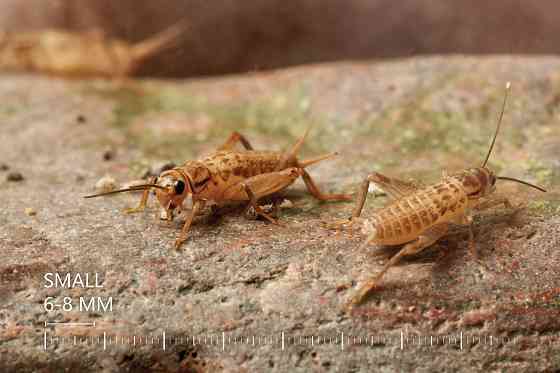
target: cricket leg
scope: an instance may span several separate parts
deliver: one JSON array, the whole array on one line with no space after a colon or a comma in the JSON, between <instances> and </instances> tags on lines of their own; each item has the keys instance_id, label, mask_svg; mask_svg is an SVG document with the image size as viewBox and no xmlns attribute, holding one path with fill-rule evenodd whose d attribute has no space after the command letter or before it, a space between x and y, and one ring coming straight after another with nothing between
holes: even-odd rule
<instances>
[{"instance_id":1,"label":"cricket leg","mask_svg":"<svg viewBox=\"0 0 560 373\"><path fill-rule=\"evenodd\" d=\"M482 201L473 207L474 209L478 210L482 210L490 208L498 205L503 204L505 208L509 209L513 209L514 207L507 197L503 196L495 196L497 197L490 198L483 201Z\"/></svg>"},{"instance_id":2,"label":"cricket leg","mask_svg":"<svg viewBox=\"0 0 560 373\"><path fill-rule=\"evenodd\" d=\"M391 198L396 199L400 198L417 190L417 187L410 183L400 180L388 177L376 172L374 172L366 177L362 183L358 192L358 197L355 208L352 214L352 218L356 218L360 216L368 194L370 183L373 183L390 196Z\"/></svg>"},{"instance_id":3,"label":"cricket leg","mask_svg":"<svg viewBox=\"0 0 560 373\"><path fill-rule=\"evenodd\" d=\"M272 198L272 196L267 196L260 200L259 203L264 212L268 214L273 218L277 218L279 210L279 205L283 200L283 198ZM249 219L253 220L259 217L255 212L250 205L245 212L245 216Z\"/></svg>"},{"instance_id":4,"label":"cricket leg","mask_svg":"<svg viewBox=\"0 0 560 373\"><path fill-rule=\"evenodd\" d=\"M304 169L301 169L301 175L306 186L311 195L315 198L321 201L344 201L352 199L351 195L343 194L325 194L320 191L311 177Z\"/></svg>"},{"instance_id":5,"label":"cricket leg","mask_svg":"<svg viewBox=\"0 0 560 373\"><path fill-rule=\"evenodd\" d=\"M479 260L478 250L477 249L474 240L474 235L472 225L473 219L471 215L468 213L459 217L458 223L462 225L468 225L469 229L469 250L472 256L476 261L480 263ZM472 207L475 210L482 210L490 208L499 205L503 204L505 208L512 209L513 206L507 197L503 196L495 196L488 199L482 201Z\"/></svg>"},{"instance_id":6,"label":"cricket leg","mask_svg":"<svg viewBox=\"0 0 560 373\"><path fill-rule=\"evenodd\" d=\"M239 142L241 143L246 150L253 150L253 148L245 136L236 131L234 131L222 146L219 147L218 150L230 150Z\"/></svg>"},{"instance_id":7,"label":"cricket leg","mask_svg":"<svg viewBox=\"0 0 560 373\"><path fill-rule=\"evenodd\" d=\"M277 224L279 223L263 210L258 204L259 199L266 197L281 191L293 183L301 174L301 169L297 168L289 168L284 170L261 174L249 178L244 181L232 186L223 193L222 199L226 201L249 201L249 206L253 208L256 214L261 216L271 222Z\"/></svg>"},{"instance_id":8,"label":"cricket leg","mask_svg":"<svg viewBox=\"0 0 560 373\"><path fill-rule=\"evenodd\" d=\"M367 175L369 176L365 179L364 179L358 191L358 197L357 195L356 205L349 220L360 217L367 198L369 187L371 180L372 179L370 179L372 175Z\"/></svg>"},{"instance_id":9,"label":"cricket leg","mask_svg":"<svg viewBox=\"0 0 560 373\"><path fill-rule=\"evenodd\" d=\"M336 221L332 223L327 223L327 228L334 229L341 230L347 227L350 231L350 235L353 236L353 227L357 220L360 216L367 197L368 192L370 183L370 179L371 175L369 175L362 183L359 188L355 207L351 216L347 219L343 219Z\"/></svg>"},{"instance_id":10,"label":"cricket leg","mask_svg":"<svg viewBox=\"0 0 560 373\"><path fill-rule=\"evenodd\" d=\"M472 227L473 220L472 216L468 215L466 219L468 225L469 233L469 243L468 241L469 250L473 258L478 261L479 257L478 252L474 239L473 226Z\"/></svg>"},{"instance_id":11,"label":"cricket leg","mask_svg":"<svg viewBox=\"0 0 560 373\"><path fill-rule=\"evenodd\" d=\"M460 215L454 222L457 224L464 225L468 226L469 233L468 246L469 251L471 255L475 261L480 267L487 271L491 271L490 270L487 265L482 262L479 257L477 247L474 240L473 225L473 219L472 215L468 212L463 215Z\"/></svg>"},{"instance_id":12,"label":"cricket leg","mask_svg":"<svg viewBox=\"0 0 560 373\"><path fill-rule=\"evenodd\" d=\"M367 176L366 180L373 183L386 193L393 199L397 199L401 198L418 190L421 185L415 185L418 183L409 182L385 176L377 172L375 172Z\"/></svg>"},{"instance_id":13,"label":"cricket leg","mask_svg":"<svg viewBox=\"0 0 560 373\"><path fill-rule=\"evenodd\" d=\"M385 176L377 172L374 172L366 177L362 183L358 192L358 197L355 208L350 219L360 217L364 205L368 194L370 183L373 183L386 193L393 199L398 199L419 189L414 185L405 181Z\"/></svg>"},{"instance_id":14,"label":"cricket leg","mask_svg":"<svg viewBox=\"0 0 560 373\"><path fill-rule=\"evenodd\" d=\"M374 172L365 178L359 188L355 207L351 216L348 220L337 222L333 225L337 227L352 225L352 221L360 217L362 211L368 194L370 183L374 183L376 185L382 190L388 194L391 198L396 199L416 191L418 187L408 182L388 177L376 172Z\"/></svg>"},{"instance_id":15,"label":"cricket leg","mask_svg":"<svg viewBox=\"0 0 560 373\"><path fill-rule=\"evenodd\" d=\"M253 208L256 214L263 217L273 224L279 224L277 219L275 219L270 215L264 211L264 210L258 203L258 199L257 195L253 192L251 188L248 184L244 184L244 187L245 191L249 198L249 203L248 208Z\"/></svg>"},{"instance_id":16,"label":"cricket leg","mask_svg":"<svg viewBox=\"0 0 560 373\"><path fill-rule=\"evenodd\" d=\"M145 208L149 197L150 189L148 189L143 191L142 196L140 202L138 206L133 208L127 208L122 211L127 214L128 214L145 211L144 210ZM156 177L150 177L148 183L149 184L154 184L156 180Z\"/></svg>"},{"instance_id":17,"label":"cricket leg","mask_svg":"<svg viewBox=\"0 0 560 373\"><path fill-rule=\"evenodd\" d=\"M175 242L175 250L179 250L180 246L186 241L189 230L195 217L199 211L203 210L205 204L205 200L196 200L193 204L191 211L187 217L179 236Z\"/></svg>"},{"instance_id":18,"label":"cricket leg","mask_svg":"<svg viewBox=\"0 0 560 373\"><path fill-rule=\"evenodd\" d=\"M479 258L477 249L474 241L473 224L473 217L469 213L465 213L467 214L461 216L461 219L460 224L469 226L468 227L469 233L469 238L468 243L469 251L474 259L475 259L477 262Z\"/></svg>"},{"instance_id":19,"label":"cricket leg","mask_svg":"<svg viewBox=\"0 0 560 373\"><path fill-rule=\"evenodd\" d=\"M433 226L427 230L415 240L407 244L385 264L381 271L374 277L370 279L358 289L358 293L350 299L348 306L350 309L361 302L366 295L376 286L388 269L396 264L405 256L415 254L421 251L425 248L431 245L447 233L448 229L448 223L443 223Z\"/></svg>"}]
</instances>

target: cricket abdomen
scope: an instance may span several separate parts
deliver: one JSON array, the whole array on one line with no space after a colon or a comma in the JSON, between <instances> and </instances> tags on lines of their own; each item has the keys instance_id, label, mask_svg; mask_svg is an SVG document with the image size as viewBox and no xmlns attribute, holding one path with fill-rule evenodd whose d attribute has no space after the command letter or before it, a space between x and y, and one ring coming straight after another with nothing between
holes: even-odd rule
<instances>
[{"instance_id":1,"label":"cricket abdomen","mask_svg":"<svg viewBox=\"0 0 560 373\"><path fill-rule=\"evenodd\" d=\"M372 242L384 245L398 245L414 240L427 229L437 224L450 221L465 210L467 203L467 196L460 184L450 177L441 182L418 190L395 201L378 211L368 220L370 225L367 229L376 233L370 238Z\"/></svg>"},{"instance_id":2,"label":"cricket abdomen","mask_svg":"<svg viewBox=\"0 0 560 373\"><path fill-rule=\"evenodd\" d=\"M244 179L265 173L274 172L280 160L280 154L275 152L257 151L220 151L206 158L201 161L214 175L218 175L221 179L227 182L230 177L244 178Z\"/></svg>"}]
</instances>

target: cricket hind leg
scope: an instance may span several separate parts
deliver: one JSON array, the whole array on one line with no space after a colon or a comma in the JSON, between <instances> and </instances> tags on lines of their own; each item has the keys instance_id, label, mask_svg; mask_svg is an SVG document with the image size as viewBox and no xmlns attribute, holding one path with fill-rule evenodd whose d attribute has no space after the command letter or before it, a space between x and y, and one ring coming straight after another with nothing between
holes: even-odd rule
<instances>
[{"instance_id":1,"label":"cricket hind leg","mask_svg":"<svg viewBox=\"0 0 560 373\"><path fill-rule=\"evenodd\" d=\"M245 214L247 218L253 215L252 212L254 212L254 215L263 217L270 222L278 225L279 223L277 219L273 217L271 213L266 211L262 206L258 204L259 199L248 184L244 184L244 188L249 198L249 206L248 204Z\"/></svg>"},{"instance_id":2,"label":"cricket hind leg","mask_svg":"<svg viewBox=\"0 0 560 373\"><path fill-rule=\"evenodd\" d=\"M362 211L368 194L370 184L372 183L376 185L393 199L401 198L418 190L418 187L411 183L397 179L388 177L376 172L374 172L366 177L362 183L359 190L355 208L350 219L360 217Z\"/></svg>"},{"instance_id":3,"label":"cricket hind leg","mask_svg":"<svg viewBox=\"0 0 560 373\"><path fill-rule=\"evenodd\" d=\"M237 143L241 143L246 150L253 150L253 148L249 141L247 140L245 136L236 131L234 131L226 141L223 145L218 148L219 151L224 150L231 150Z\"/></svg>"},{"instance_id":4,"label":"cricket hind leg","mask_svg":"<svg viewBox=\"0 0 560 373\"><path fill-rule=\"evenodd\" d=\"M393 199L397 199L405 196L418 190L418 186L412 183L385 176L377 172L374 172L366 177L361 184L358 190L358 194L355 207L350 218L338 221L333 224L327 225L332 228L339 229L347 227L349 228L352 235L353 231L353 225L360 217L367 198L370 185L372 183L376 185Z\"/></svg>"},{"instance_id":5,"label":"cricket hind leg","mask_svg":"<svg viewBox=\"0 0 560 373\"><path fill-rule=\"evenodd\" d=\"M376 185L393 199L398 199L415 192L422 186L419 183L415 182L404 181L399 179L388 177L377 172L375 172L367 176L366 180ZM369 190L369 184L368 187Z\"/></svg>"},{"instance_id":6,"label":"cricket hind leg","mask_svg":"<svg viewBox=\"0 0 560 373\"><path fill-rule=\"evenodd\" d=\"M301 168L301 175L304 182L308 190L313 197L321 201L346 201L352 199L351 195L343 194L326 194L321 192L311 177L308 172Z\"/></svg>"},{"instance_id":7,"label":"cricket hind leg","mask_svg":"<svg viewBox=\"0 0 560 373\"><path fill-rule=\"evenodd\" d=\"M369 175L361 184L358 190L358 195L354 209L351 216L346 219L339 219L331 223L325 223L325 226L329 229L340 231L347 229L350 231L350 236L353 236L354 225L355 225L360 217L363 207L367 198L368 191L370 183Z\"/></svg>"},{"instance_id":8,"label":"cricket hind leg","mask_svg":"<svg viewBox=\"0 0 560 373\"><path fill-rule=\"evenodd\" d=\"M252 207L256 214L277 225L278 221L268 214L259 204L259 200L265 197L269 197L281 191L293 183L301 174L302 170L298 168L293 167L278 171L261 174L251 177L227 189L222 196L223 200L228 201L249 201L248 208Z\"/></svg>"},{"instance_id":9,"label":"cricket hind leg","mask_svg":"<svg viewBox=\"0 0 560 373\"><path fill-rule=\"evenodd\" d=\"M376 287L378 283L391 266L395 265L405 256L416 254L434 243L447 233L448 229L448 223L443 223L433 226L427 230L415 240L406 244L403 248L386 263L378 274L364 283L358 290L357 294L351 298L348 306L350 309L361 302L364 298L372 289Z\"/></svg>"},{"instance_id":10,"label":"cricket hind leg","mask_svg":"<svg viewBox=\"0 0 560 373\"><path fill-rule=\"evenodd\" d=\"M284 199L281 195L275 194L276 195L267 196L259 200L259 204L265 213L273 218L278 219L279 205ZM257 219L259 215L256 212L250 204L244 213L247 219L253 220Z\"/></svg>"}]
</instances>

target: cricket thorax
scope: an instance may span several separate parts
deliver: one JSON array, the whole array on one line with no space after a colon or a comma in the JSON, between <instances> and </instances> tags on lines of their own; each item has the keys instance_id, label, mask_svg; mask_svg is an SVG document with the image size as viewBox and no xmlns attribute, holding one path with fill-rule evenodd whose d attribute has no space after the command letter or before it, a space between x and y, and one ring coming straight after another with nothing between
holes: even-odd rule
<instances>
[{"instance_id":1,"label":"cricket thorax","mask_svg":"<svg viewBox=\"0 0 560 373\"><path fill-rule=\"evenodd\" d=\"M395 245L404 243L414 239L425 230L441 222L451 220L467 207L468 201L467 195L459 182L451 176L440 182L421 189L393 202L375 213L368 221L364 230L369 233L370 241L382 244Z\"/></svg>"},{"instance_id":2,"label":"cricket thorax","mask_svg":"<svg viewBox=\"0 0 560 373\"><path fill-rule=\"evenodd\" d=\"M191 186L194 193L196 193L205 187L206 184L212 179L213 175L212 171L202 162L198 161L188 161L181 167L176 168L185 174L188 178Z\"/></svg>"},{"instance_id":3,"label":"cricket thorax","mask_svg":"<svg viewBox=\"0 0 560 373\"><path fill-rule=\"evenodd\" d=\"M485 167L475 168L467 169L451 176L449 178L460 184L467 195L469 199L478 199L487 195L493 192L495 188L496 178L492 171Z\"/></svg>"}]
</instances>

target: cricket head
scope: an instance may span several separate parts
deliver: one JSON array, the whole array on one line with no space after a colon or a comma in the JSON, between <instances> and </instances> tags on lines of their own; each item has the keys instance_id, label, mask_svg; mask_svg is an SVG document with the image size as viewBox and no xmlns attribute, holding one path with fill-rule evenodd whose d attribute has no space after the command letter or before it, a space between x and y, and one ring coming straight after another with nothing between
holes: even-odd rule
<instances>
[{"instance_id":1,"label":"cricket head","mask_svg":"<svg viewBox=\"0 0 560 373\"><path fill-rule=\"evenodd\" d=\"M508 180L523 184L543 192L547 191L543 188L518 179L504 176L496 176L494 172L487 167L487 164L491 154L498 134L500 129L511 84L509 81L506 85L506 90L497 126L489 150L481 167L468 169L457 175L465 191L470 199L477 199L488 195L494 192L496 188L495 185L497 180Z\"/></svg>"},{"instance_id":2,"label":"cricket head","mask_svg":"<svg viewBox=\"0 0 560 373\"><path fill-rule=\"evenodd\" d=\"M190 175L182 170L177 168L177 169L168 170L161 173L157 180L156 184L159 188L155 188L155 195L161 207L161 213L160 218L163 220L173 220L173 212L179 207L181 207L185 199L193 194L192 181Z\"/></svg>"},{"instance_id":3,"label":"cricket head","mask_svg":"<svg viewBox=\"0 0 560 373\"><path fill-rule=\"evenodd\" d=\"M495 185L497 178L492 170L486 167L479 167L465 170L456 176L460 181L469 199L477 199L488 195L494 192L496 188Z\"/></svg>"},{"instance_id":4,"label":"cricket head","mask_svg":"<svg viewBox=\"0 0 560 373\"><path fill-rule=\"evenodd\" d=\"M161 214L161 219L169 220L173 220L173 212L177 207L181 207L184 201L189 198L194 201L207 189L212 176L211 172L201 161L189 161L182 166L174 169L162 172L158 178L157 184L163 188L156 189L155 193L162 209Z\"/></svg>"},{"instance_id":5,"label":"cricket head","mask_svg":"<svg viewBox=\"0 0 560 373\"><path fill-rule=\"evenodd\" d=\"M177 208L181 207L186 198L196 198L197 192L201 192L206 186L206 182L210 179L210 174L209 170L198 162L190 162L184 167L171 169L163 172L156 178L145 184L135 185L128 188L86 196L84 198L92 198L126 192L143 191L146 193L153 191L161 207L161 213L160 218L164 220L173 220L173 213Z\"/></svg>"}]
</instances>

